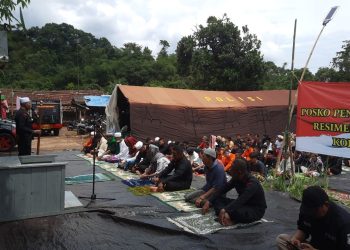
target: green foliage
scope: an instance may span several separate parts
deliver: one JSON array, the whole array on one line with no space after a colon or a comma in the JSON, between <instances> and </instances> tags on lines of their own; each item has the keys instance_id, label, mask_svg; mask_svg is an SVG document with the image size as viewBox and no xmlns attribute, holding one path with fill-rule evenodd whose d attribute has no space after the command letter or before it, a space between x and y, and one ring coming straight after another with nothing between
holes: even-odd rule
<instances>
[{"instance_id":1,"label":"green foliage","mask_svg":"<svg viewBox=\"0 0 350 250\"><path fill-rule=\"evenodd\" d=\"M131 85L216 90L248 90L271 89L289 89L293 78L292 88L295 89L302 70L296 69L293 76L286 63L280 67L270 61L264 62L260 49L261 43L255 35L250 33L247 26L239 28L225 15L221 18L209 17L205 25L199 25L192 35L181 38L176 47L176 55L168 52L170 45L167 40L160 40L161 48L155 59L150 49L135 43L126 43L120 49L114 46L105 38L96 38L92 34L76 29L71 25L49 23L42 27L33 27L27 30L15 30L8 33L9 55L10 59L4 70L0 72L0 87L8 87L32 89L102 89L109 94L116 84L126 84ZM320 68L315 76L308 70L303 80L337 81L350 81L349 55L350 47L350 41L345 41L343 48L333 60L333 68ZM14 11L13 6L19 5L25 7L29 0L19 0L16 4L7 0L0 3L0 7L6 4L8 9ZM0 8L2 20L10 15Z\"/></svg>"},{"instance_id":2,"label":"green foliage","mask_svg":"<svg viewBox=\"0 0 350 250\"><path fill-rule=\"evenodd\" d=\"M332 65L333 63L333 68L338 71L338 75L339 74L342 81L350 81L350 40L346 40L342 46L342 51L336 53L336 57L334 59L333 57Z\"/></svg>"},{"instance_id":3,"label":"green foliage","mask_svg":"<svg viewBox=\"0 0 350 250\"><path fill-rule=\"evenodd\" d=\"M257 39L256 35L250 33L247 26L242 27L242 31L230 21L226 14L222 18L208 17L206 26L199 25L193 35L188 37L182 38L177 47L178 65L179 74L185 76L192 74L194 81L192 88L218 90L252 90L260 88L259 83L263 74L263 58L260 51L261 42Z\"/></svg>"},{"instance_id":4,"label":"green foliage","mask_svg":"<svg viewBox=\"0 0 350 250\"><path fill-rule=\"evenodd\" d=\"M193 37L191 36L186 36L188 37L183 37L178 43L176 51L177 65L177 70L180 76L185 77L183 76L188 76L192 73L191 69L191 65L195 44L196 44Z\"/></svg>"},{"instance_id":5,"label":"green foliage","mask_svg":"<svg viewBox=\"0 0 350 250\"><path fill-rule=\"evenodd\" d=\"M310 186L318 185L326 189L328 188L328 179L327 175L323 175L319 177L307 177L302 174L297 174L293 177L289 178L282 176L273 176L269 178L263 183L263 187L268 190L274 190L283 192L287 192L293 199L301 200L302 196L303 190Z\"/></svg>"},{"instance_id":6,"label":"green foliage","mask_svg":"<svg viewBox=\"0 0 350 250\"><path fill-rule=\"evenodd\" d=\"M1 0L0 3L0 24L1 24L5 25L3 26L5 30L10 30L13 28L21 29L24 28L25 30L25 25L22 12L22 8L25 8L30 2L30 0L15 0L17 1L11 0ZM14 14L16 7L20 7L20 19L18 20ZM15 24L17 25L13 25L13 22L17 23Z\"/></svg>"}]
</instances>

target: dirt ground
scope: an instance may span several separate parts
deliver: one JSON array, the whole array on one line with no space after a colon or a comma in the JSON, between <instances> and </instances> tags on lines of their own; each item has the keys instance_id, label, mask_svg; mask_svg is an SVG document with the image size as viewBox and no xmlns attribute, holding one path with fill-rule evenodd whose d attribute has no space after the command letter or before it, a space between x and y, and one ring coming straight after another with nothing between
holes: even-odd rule
<instances>
[{"instance_id":1,"label":"dirt ground","mask_svg":"<svg viewBox=\"0 0 350 250\"><path fill-rule=\"evenodd\" d=\"M68 131L66 127L63 127L60 131L59 136L47 135L43 135L40 139L40 143L39 154L48 154L51 152L69 151L74 150L81 150L84 143L87 139L89 135L77 135L77 131ZM17 148L16 146L12 152L0 152L0 156L13 156L18 154ZM36 154L37 150L37 136L32 142L32 155Z\"/></svg>"},{"instance_id":2,"label":"dirt ground","mask_svg":"<svg viewBox=\"0 0 350 250\"><path fill-rule=\"evenodd\" d=\"M41 136L40 141L40 152L64 151L75 150L81 150L82 146L86 140L88 136L89 135L77 135L77 131L68 131L66 127L63 127L60 131L60 132L59 136L55 136L47 135ZM32 142L32 152L36 152L37 148L37 138L35 138Z\"/></svg>"}]
</instances>

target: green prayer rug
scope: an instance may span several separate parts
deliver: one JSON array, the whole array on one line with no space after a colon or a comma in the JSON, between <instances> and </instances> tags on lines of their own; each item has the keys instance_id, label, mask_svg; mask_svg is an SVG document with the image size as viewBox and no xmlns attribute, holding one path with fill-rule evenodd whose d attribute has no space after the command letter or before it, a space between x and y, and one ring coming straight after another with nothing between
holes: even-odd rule
<instances>
[{"instance_id":1,"label":"green prayer rug","mask_svg":"<svg viewBox=\"0 0 350 250\"><path fill-rule=\"evenodd\" d=\"M194 191L196 190L191 188L189 189L178 191L169 192L153 193L152 195L160 200L165 202L174 201L184 200L185 199L185 195Z\"/></svg>"},{"instance_id":2,"label":"green prayer rug","mask_svg":"<svg viewBox=\"0 0 350 250\"><path fill-rule=\"evenodd\" d=\"M65 177L65 184L68 185L86 183L91 183L93 180L93 175L91 174L87 174L89 175L81 175L70 177ZM101 182L113 180L115 179L110 175L102 173L99 173L95 174L95 181L97 182Z\"/></svg>"}]
</instances>

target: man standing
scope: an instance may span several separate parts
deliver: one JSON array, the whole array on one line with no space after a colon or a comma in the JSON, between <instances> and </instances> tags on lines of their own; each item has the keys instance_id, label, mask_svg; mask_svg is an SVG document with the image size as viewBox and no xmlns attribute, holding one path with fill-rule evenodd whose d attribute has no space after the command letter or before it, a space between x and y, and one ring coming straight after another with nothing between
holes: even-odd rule
<instances>
[{"instance_id":1,"label":"man standing","mask_svg":"<svg viewBox=\"0 0 350 250\"><path fill-rule=\"evenodd\" d=\"M306 249L311 250L315 249L324 250L350 250L350 214L342 208L329 200L329 198L325 191L320 186L311 186L304 190L300 209L299 218L297 223L298 229L293 236L285 234L279 235L276 240L278 248L283 250L288 249ZM306 239L311 235L311 241L306 243Z\"/></svg>"},{"instance_id":2,"label":"man standing","mask_svg":"<svg viewBox=\"0 0 350 250\"><path fill-rule=\"evenodd\" d=\"M263 188L258 180L249 173L246 161L242 159L237 159L233 164L234 167L231 168L230 173L232 177L230 181L225 185L212 197L206 202L202 208L202 213L204 214L208 212L210 206L214 207L215 211L218 216L219 221L222 225L227 226L233 225L239 223L250 223L261 219L265 213L267 207ZM238 199L230 199L222 196L234 188L235 188L238 194Z\"/></svg>"},{"instance_id":3,"label":"man standing","mask_svg":"<svg viewBox=\"0 0 350 250\"><path fill-rule=\"evenodd\" d=\"M24 155L31 155L31 146L32 142L33 134L40 134L41 130L33 130L32 127L33 120L31 116L29 115L29 111L31 108L31 102L29 98L27 97L24 97L20 98L20 108L16 113L15 117L16 127L16 132L18 147L19 156Z\"/></svg>"}]
</instances>

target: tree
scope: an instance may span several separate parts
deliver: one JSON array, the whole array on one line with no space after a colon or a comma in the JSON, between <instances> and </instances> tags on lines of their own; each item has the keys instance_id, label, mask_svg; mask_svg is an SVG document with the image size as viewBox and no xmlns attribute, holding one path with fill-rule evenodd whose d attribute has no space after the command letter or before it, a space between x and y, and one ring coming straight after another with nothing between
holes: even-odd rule
<instances>
[{"instance_id":1,"label":"tree","mask_svg":"<svg viewBox=\"0 0 350 250\"><path fill-rule=\"evenodd\" d=\"M22 8L25 8L30 2L30 0L15 0L17 1L9 0L1 0L0 3L0 24L4 24L4 29L6 30L14 28L25 28L25 25L22 13ZM16 16L15 17L14 12L17 6L20 6L20 19L18 20ZM13 25L13 22L17 23L15 24L17 25Z\"/></svg>"},{"instance_id":2,"label":"tree","mask_svg":"<svg viewBox=\"0 0 350 250\"><path fill-rule=\"evenodd\" d=\"M282 67L278 67L276 64L271 61L266 61L268 62L264 62L264 70L263 85L263 89L267 90L274 89L288 89L290 88L291 76L290 70L286 69L287 63L283 63Z\"/></svg>"},{"instance_id":3,"label":"tree","mask_svg":"<svg viewBox=\"0 0 350 250\"><path fill-rule=\"evenodd\" d=\"M188 36L184 37L178 42L176 51L177 61L177 71L180 76L188 76L191 72L191 64L194 50L196 43L193 37L191 36Z\"/></svg>"},{"instance_id":4,"label":"tree","mask_svg":"<svg viewBox=\"0 0 350 250\"><path fill-rule=\"evenodd\" d=\"M350 40L346 40L342 46L342 51L337 52L335 58L333 58L332 63L333 69L337 71L338 79L342 81L350 81Z\"/></svg>"},{"instance_id":5,"label":"tree","mask_svg":"<svg viewBox=\"0 0 350 250\"><path fill-rule=\"evenodd\" d=\"M318 81L327 82L338 81L337 78L338 78L337 71L335 69L326 67L321 67L323 68L319 68L315 75L315 79Z\"/></svg>"},{"instance_id":6,"label":"tree","mask_svg":"<svg viewBox=\"0 0 350 250\"><path fill-rule=\"evenodd\" d=\"M169 41L164 40L160 40L160 44L162 47L159 53L158 54L158 58L165 57L169 56L168 55L167 50L170 46L171 45L167 42Z\"/></svg>"},{"instance_id":7,"label":"tree","mask_svg":"<svg viewBox=\"0 0 350 250\"><path fill-rule=\"evenodd\" d=\"M260 88L259 83L263 75L263 58L260 51L261 42L257 39L256 35L250 33L247 26L242 27L242 34L239 28L230 21L226 14L222 18L208 17L206 26L199 25L193 35L193 43L191 42L190 38L183 38L178 45L177 54L179 58L177 62L187 62L183 68L178 64L180 68L179 73L186 74L190 67L195 82L194 87L196 88L216 90L252 90ZM192 43L194 47L192 51L191 48Z\"/></svg>"}]
</instances>

